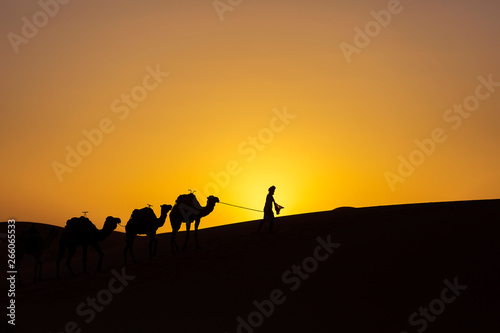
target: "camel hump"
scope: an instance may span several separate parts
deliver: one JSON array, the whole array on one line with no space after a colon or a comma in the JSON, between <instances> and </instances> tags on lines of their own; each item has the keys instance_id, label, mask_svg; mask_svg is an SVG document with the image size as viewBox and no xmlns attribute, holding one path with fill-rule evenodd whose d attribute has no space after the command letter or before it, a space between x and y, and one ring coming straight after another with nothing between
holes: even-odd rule
<instances>
[{"instance_id":1,"label":"camel hump","mask_svg":"<svg viewBox=\"0 0 500 333\"><path fill-rule=\"evenodd\" d=\"M179 204L192 204L193 200L195 197L196 196L192 193L188 194L183 194L178 196L176 200L176 203Z\"/></svg>"},{"instance_id":2,"label":"camel hump","mask_svg":"<svg viewBox=\"0 0 500 333\"><path fill-rule=\"evenodd\" d=\"M152 208L148 207L144 207L146 208L138 209L134 209L134 211L133 211L130 219L133 220L137 219L141 220L146 219L156 219L156 216Z\"/></svg>"},{"instance_id":3,"label":"camel hump","mask_svg":"<svg viewBox=\"0 0 500 333\"><path fill-rule=\"evenodd\" d=\"M93 231L98 229L95 226L87 217L82 216L80 217L76 217L72 218L66 222L66 228L68 229L82 231Z\"/></svg>"},{"instance_id":4,"label":"camel hump","mask_svg":"<svg viewBox=\"0 0 500 333\"><path fill-rule=\"evenodd\" d=\"M197 208L201 207L196 197L193 193L191 193L187 194L179 195L177 199L176 200L176 204L183 204L191 207L195 207Z\"/></svg>"}]
</instances>

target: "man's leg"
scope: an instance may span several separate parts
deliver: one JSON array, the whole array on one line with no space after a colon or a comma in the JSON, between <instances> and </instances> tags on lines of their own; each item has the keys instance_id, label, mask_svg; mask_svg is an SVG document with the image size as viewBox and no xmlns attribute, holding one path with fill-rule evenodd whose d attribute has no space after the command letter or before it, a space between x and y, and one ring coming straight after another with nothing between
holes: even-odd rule
<instances>
[{"instance_id":1,"label":"man's leg","mask_svg":"<svg viewBox=\"0 0 500 333\"><path fill-rule=\"evenodd\" d=\"M259 224L258 228L257 233L260 233L261 228L265 222L266 220L267 219L263 219Z\"/></svg>"}]
</instances>

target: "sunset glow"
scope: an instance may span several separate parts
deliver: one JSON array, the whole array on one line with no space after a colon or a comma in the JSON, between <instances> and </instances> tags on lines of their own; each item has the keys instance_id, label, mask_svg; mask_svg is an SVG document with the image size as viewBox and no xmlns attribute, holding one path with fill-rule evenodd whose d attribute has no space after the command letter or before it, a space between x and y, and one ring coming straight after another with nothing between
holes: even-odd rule
<instances>
[{"instance_id":1,"label":"sunset glow","mask_svg":"<svg viewBox=\"0 0 500 333\"><path fill-rule=\"evenodd\" d=\"M100 228L108 214L127 221L133 209L151 204L159 217L161 204L174 204L177 196L194 189L202 206L211 193L226 203L262 210L269 186L276 185L275 201L284 206L283 215L329 210L342 206L370 206L402 203L500 198L500 157L498 153L500 114L500 43L500 4L495 1L270 1L233 1L239 5L218 8L215 1L41 1L2 2L0 25L2 34L1 73L2 108L0 126L2 154L1 174L0 220L34 221L63 226L67 220L89 210L88 217ZM263 218L262 213L218 204L213 213L202 220L201 228ZM170 232L169 222L158 232Z\"/></svg>"}]
</instances>

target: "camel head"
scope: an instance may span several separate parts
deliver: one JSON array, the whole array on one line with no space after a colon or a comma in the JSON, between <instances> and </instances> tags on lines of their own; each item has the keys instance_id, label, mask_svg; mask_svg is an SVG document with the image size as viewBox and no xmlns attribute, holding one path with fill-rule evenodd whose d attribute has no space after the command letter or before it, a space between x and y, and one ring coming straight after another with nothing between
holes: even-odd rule
<instances>
[{"instance_id":1,"label":"camel head","mask_svg":"<svg viewBox=\"0 0 500 333\"><path fill-rule=\"evenodd\" d=\"M108 216L105 221L103 228L100 230L98 230L97 241L102 241L108 237L115 230L117 226L121 221L121 219L110 216Z\"/></svg>"},{"instance_id":2,"label":"camel head","mask_svg":"<svg viewBox=\"0 0 500 333\"><path fill-rule=\"evenodd\" d=\"M173 208L171 205L164 204L160 206L161 208L161 212L162 216L164 213L165 215L169 213L168 212Z\"/></svg>"},{"instance_id":3,"label":"camel head","mask_svg":"<svg viewBox=\"0 0 500 333\"><path fill-rule=\"evenodd\" d=\"M110 216L108 216L105 221L103 228L103 230L105 230L110 233L116 229L118 224L121 223L121 219Z\"/></svg>"},{"instance_id":4,"label":"camel head","mask_svg":"<svg viewBox=\"0 0 500 333\"><path fill-rule=\"evenodd\" d=\"M210 195L207 199L207 204L209 204L214 206L216 205L214 204L219 202L219 198L212 195Z\"/></svg>"}]
</instances>

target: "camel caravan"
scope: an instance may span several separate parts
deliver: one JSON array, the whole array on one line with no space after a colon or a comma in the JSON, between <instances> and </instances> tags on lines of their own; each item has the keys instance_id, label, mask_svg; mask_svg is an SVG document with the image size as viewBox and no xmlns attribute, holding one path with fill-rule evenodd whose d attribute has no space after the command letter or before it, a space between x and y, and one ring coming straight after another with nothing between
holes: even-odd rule
<instances>
[{"instance_id":1,"label":"camel caravan","mask_svg":"<svg viewBox=\"0 0 500 333\"><path fill-rule=\"evenodd\" d=\"M161 212L158 218L150 206L140 209L134 209L125 227L126 232L124 252L124 265L127 265L127 255L130 254L132 261L136 263L133 251L134 238L138 235L145 235L149 237L149 256L152 260L156 255L157 246L156 231L164 225L170 211L170 223L172 228L171 239L171 247L173 255L179 248L176 241L176 235L182 224L186 222L186 237L182 249L185 250L189 239L191 223L195 221L194 230L196 248L200 249L198 241L198 230L201 218L208 215L214 210L215 205L220 200L214 196L208 196L206 206L201 206L193 192L178 197L174 206L165 204L161 205ZM104 254L99 245L121 224L121 219L111 216L107 217L102 229L98 229L86 216L69 218L59 240L59 249L56 264L56 278L59 279L60 263L64 256L67 248L68 252L65 265L73 277L75 274L71 267L71 261L78 247L82 247L83 273L87 273L87 250L90 245L99 255L97 271L101 271ZM17 267L17 275L21 285L20 263L24 254L29 254L35 257L34 281L41 281L42 255L58 235L56 228L50 228L48 234L44 239L34 225L25 231L16 239Z\"/></svg>"}]
</instances>

